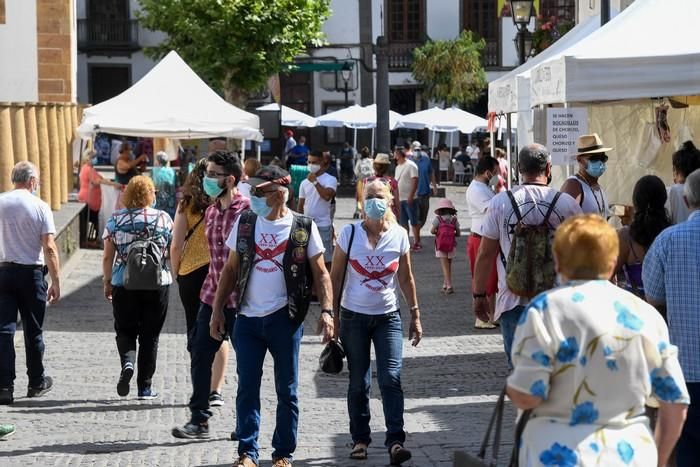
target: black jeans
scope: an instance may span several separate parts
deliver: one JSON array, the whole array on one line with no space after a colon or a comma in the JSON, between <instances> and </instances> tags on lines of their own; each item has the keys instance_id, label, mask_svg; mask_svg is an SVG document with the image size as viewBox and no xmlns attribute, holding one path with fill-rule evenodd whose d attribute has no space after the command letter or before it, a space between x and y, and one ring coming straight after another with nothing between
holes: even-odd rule
<instances>
[{"instance_id":1,"label":"black jeans","mask_svg":"<svg viewBox=\"0 0 700 467\"><path fill-rule=\"evenodd\" d=\"M677 467L692 467L698 465L697 463L700 458L700 382L690 382L686 384L691 399L691 403L688 409L687 416L681 435L676 447L676 463Z\"/></svg>"},{"instance_id":2,"label":"black jeans","mask_svg":"<svg viewBox=\"0 0 700 467\"><path fill-rule=\"evenodd\" d=\"M117 346L122 366L127 363L135 363L137 356L137 338L139 343L137 382L139 391L150 387L153 374L155 373L159 338L167 313L169 286L164 286L157 290L151 291L140 291L128 290L120 286L114 286L112 296L113 312Z\"/></svg>"},{"instance_id":3,"label":"black jeans","mask_svg":"<svg viewBox=\"0 0 700 467\"><path fill-rule=\"evenodd\" d=\"M46 306L48 284L45 280L45 268L30 268L18 266L0 267L0 388L13 388L15 377L15 360L14 337L16 331L18 310L22 320L26 357L28 381L30 387L40 386L44 380L43 354L45 349L42 329Z\"/></svg>"},{"instance_id":4,"label":"black jeans","mask_svg":"<svg viewBox=\"0 0 700 467\"><path fill-rule=\"evenodd\" d=\"M209 400L213 361L221 345L228 345L227 341L220 341L213 339L210 335L210 322L212 311L212 307L202 302L191 337L191 375L193 390L189 405L191 413L191 424L204 424L212 415L209 405ZM233 309L225 308L224 312L228 337L232 336L236 317Z\"/></svg>"},{"instance_id":5,"label":"black jeans","mask_svg":"<svg viewBox=\"0 0 700 467\"><path fill-rule=\"evenodd\" d=\"M208 274L209 265L207 264L185 275L179 275L177 278L179 296L184 308L185 314L187 334L187 350L191 353L191 337L200 307L200 292Z\"/></svg>"}]
</instances>

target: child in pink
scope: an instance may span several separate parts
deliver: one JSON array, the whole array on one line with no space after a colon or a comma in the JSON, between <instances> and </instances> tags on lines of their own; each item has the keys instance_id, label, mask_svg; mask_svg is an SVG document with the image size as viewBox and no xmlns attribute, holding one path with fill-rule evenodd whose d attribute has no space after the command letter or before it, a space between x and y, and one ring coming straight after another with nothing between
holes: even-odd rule
<instances>
[{"instance_id":1,"label":"child in pink","mask_svg":"<svg viewBox=\"0 0 700 467\"><path fill-rule=\"evenodd\" d=\"M457 217L457 212L452 202L448 199L441 199L435 212L436 216L432 222L431 233L435 235L435 256L440 259L444 279L442 289L445 294L453 294L451 267L456 250L456 237L460 235L460 226Z\"/></svg>"}]
</instances>

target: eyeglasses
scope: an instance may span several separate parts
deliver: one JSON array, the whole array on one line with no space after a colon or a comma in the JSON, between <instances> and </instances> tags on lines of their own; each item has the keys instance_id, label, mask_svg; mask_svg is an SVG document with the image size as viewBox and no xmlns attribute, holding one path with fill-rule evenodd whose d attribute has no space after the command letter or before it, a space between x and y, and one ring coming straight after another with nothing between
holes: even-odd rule
<instances>
[{"instance_id":1,"label":"eyeglasses","mask_svg":"<svg viewBox=\"0 0 700 467\"><path fill-rule=\"evenodd\" d=\"M261 188L253 188L251 191L252 195L258 197L266 197L268 194L277 192L279 190L265 190Z\"/></svg>"},{"instance_id":2,"label":"eyeglasses","mask_svg":"<svg viewBox=\"0 0 700 467\"><path fill-rule=\"evenodd\" d=\"M590 156L589 155L589 160L592 161L599 161L605 163L608 161L609 157L605 154L595 154Z\"/></svg>"},{"instance_id":3,"label":"eyeglasses","mask_svg":"<svg viewBox=\"0 0 700 467\"><path fill-rule=\"evenodd\" d=\"M206 174L206 176L213 178L220 177L225 177L229 175L229 174L219 172L207 171Z\"/></svg>"},{"instance_id":4,"label":"eyeglasses","mask_svg":"<svg viewBox=\"0 0 700 467\"><path fill-rule=\"evenodd\" d=\"M378 194L369 194L365 196L365 199L385 199L384 195L380 193Z\"/></svg>"}]
</instances>

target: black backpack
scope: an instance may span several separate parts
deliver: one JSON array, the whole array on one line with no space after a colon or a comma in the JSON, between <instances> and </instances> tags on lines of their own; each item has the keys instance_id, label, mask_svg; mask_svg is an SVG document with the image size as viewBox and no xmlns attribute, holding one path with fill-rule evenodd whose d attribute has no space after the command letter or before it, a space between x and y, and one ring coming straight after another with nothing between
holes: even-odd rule
<instances>
[{"instance_id":1,"label":"black backpack","mask_svg":"<svg viewBox=\"0 0 700 467\"><path fill-rule=\"evenodd\" d=\"M133 214L131 214L131 222L135 235L141 235L128 245L126 254L124 276L124 288L128 290L158 290L162 285L162 273L163 269L162 262L162 249L156 242L158 221L160 216L157 215L153 231L149 233L147 216L144 210L145 226L143 233L139 234L136 233Z\"/></svg>"}]
</instances>

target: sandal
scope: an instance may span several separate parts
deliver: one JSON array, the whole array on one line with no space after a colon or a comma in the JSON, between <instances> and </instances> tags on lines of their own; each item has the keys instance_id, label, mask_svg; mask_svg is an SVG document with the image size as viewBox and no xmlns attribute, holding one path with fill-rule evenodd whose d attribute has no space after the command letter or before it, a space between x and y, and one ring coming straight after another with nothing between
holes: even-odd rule
<instances>
[{"instance_id":1,"label":"sandal","mask_svg":"<svg viewBox=\"0 0 700 467\"><path fill-rule=\"evenodd\" d=\"M352 448L349 458L356 460L366 460L368 457L367 445L365 445L362 443L355 443Z\"/></svg>"},{"instance_id":2,"label":"sandal","mask_svg":"<svg viewBox=\"0 0 700 467\"><path fill-rule=\"evenodd\" d=\"M454 293L454 288L452 287L446 287L445 290L446 295L449 295Z\"/></svg>"},{"instance_id":3,"label":"sandal","mask_svg":"<svg viewBox=\"0 0 700 467\"><path fill-rule=\"evenodd\" d=\"M390 465L400 465L404 462L408 461L412 456L410 451L405 448L399 443L395 443L390 449Z\"/></svg>"}]
</instances>

